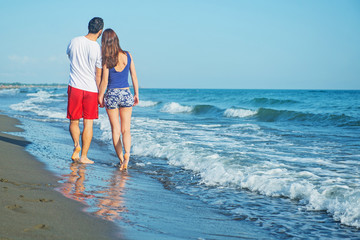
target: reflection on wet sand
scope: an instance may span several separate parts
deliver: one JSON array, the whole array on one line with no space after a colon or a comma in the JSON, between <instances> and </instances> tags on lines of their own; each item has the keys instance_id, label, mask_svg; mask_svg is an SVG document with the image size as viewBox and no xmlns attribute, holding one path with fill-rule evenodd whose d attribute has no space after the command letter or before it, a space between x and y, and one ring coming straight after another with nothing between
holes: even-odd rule
<instances>
[{"instance_id":1,"label":"reflection on wet sand","mask_svg":"<svg viewBox=\"0 0 360 240\"><path fill-rule=\"evenodd\" d=\"M86 165L77 163L72 163L70 166L71 173L67 175L62 176L66 178L60 189L63 195L69 198L76 200L85 204L87 204L86 200L91 198L95 198L96 204L98 210L94 213L100 216L105 219L112 221L116 219L121 219L120 213L126 211L124 199L123 197L125 184L126 181L129 177L127 173L123 171L117 170L114 171L112 177L108 180L109 184L104 190L100 191L93 192L97 196L86 194L84 183L86 175Z\"/></svg>"},{"instance_id":2,"label":"reflection on wet sand","mask_svg":"<svg viewBox=\"0 0 360 240\"><path fill-rule=\"evenodd\" d=\"M67 178L60 189L63 195L67 197L81 202L86 203L85 200L89 198L94 198L94 195L85 194L85 189L84 185L86 169L86 165L77 163L71 163L70 168L71 171L70 174L62 176Z\"/></svg>"},{"instance_id":3,"label":"reflection on wet sand","mask_svg":"<svg viewBox=\"0 0 360 240\"><path fill-rule=\"evenodd\" d=\"M112 177L109 181L109 186L103 191L96 192L102 195L99 197L97 206L99 210L95 212L95 214L112 221L116 219L121 219L121 213L126 211L125 202L123 196L125 188L125 184L129 177L127 173L123 171L115 170Z\"/></svg>"}]
</instances>

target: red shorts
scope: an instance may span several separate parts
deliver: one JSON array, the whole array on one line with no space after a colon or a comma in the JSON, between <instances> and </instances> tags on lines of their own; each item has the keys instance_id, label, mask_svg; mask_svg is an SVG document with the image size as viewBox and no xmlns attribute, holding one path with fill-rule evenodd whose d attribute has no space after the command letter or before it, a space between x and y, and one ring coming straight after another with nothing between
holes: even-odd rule
<instances>
[{"instance_id":1,"label":"red shorts","mask_svg":"<svg viewBox=\"0 0 360 240\"><path fill-rule=\"evenodd\" d=\"M81 90L70 86L68 86L68 96L67 117L68 119L75 120L83 118L86 119L98 119L98 93Z\"/></svg>"}]
</instances>

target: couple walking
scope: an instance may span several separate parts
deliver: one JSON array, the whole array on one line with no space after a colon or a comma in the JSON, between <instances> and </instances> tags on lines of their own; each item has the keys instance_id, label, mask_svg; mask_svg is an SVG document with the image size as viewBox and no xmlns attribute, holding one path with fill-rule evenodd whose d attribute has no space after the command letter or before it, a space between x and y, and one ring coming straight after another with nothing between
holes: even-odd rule
<instances>
[{"instance_id":1,"label":"couple walking","mask_svg":"<svg viewBox=\"0 0 360 240\"><path fill-rule=\"evenodd\" d=\"M93 135L93 120L98 118L98 106L105 107L108 115L112 131L113 144L118 157L120 160L120 170L126 170L130 156L131 141L130 128L131 122L132 106L137 105L139 101L138 84L134 62L130 53L121 49L117 35L112 29L103 30L104 23L102 18L96 17L91 19L88 25L88 35L77 37L71 40L66 51L70 61L70 73L68 91L68 98L67 117L70 121L69 131L74 143L74 150L71 159L78 162L90 164L94 162L87 157L87 155ZM130 72L134 89L134 95L132 95L129 89L128 76ZM79 123L81 118L83 118L83 131L81 135ZM96 41L102 34L101 47ZM122 135L122 143L120 138Z\"/></svg>"}]
</instances>

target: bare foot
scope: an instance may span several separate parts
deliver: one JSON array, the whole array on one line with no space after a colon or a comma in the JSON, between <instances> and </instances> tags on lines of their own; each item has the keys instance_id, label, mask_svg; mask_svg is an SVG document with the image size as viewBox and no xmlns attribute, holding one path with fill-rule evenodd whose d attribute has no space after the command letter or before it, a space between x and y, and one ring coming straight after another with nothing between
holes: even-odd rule
<instances>
[{"instance_id":1,"label":"bare foot","mask_svg":"<svg viewBox=\"0 0 360 240\"><path fill-rule=\"evenodd\" d=\"M92 164L95 162L91 160L86 157L81 157L79 161L77 162L84 164Z\"/></svg>"},{"instance_id":2,"label":"bare foot","mask_svg":"<svg viewBox=\"0 0 360 240\"><path fill-rule=\"evenodd\" d=\"M120 167L120 170L127 170L128 163L129 161L130 155L129 153L125 153L124 156L124 160Z\"/></svg>"},{"instance_id":3,"label":"bare foot","mask_svg":"<svg viewBox=\"0 0 360 240\"><path fill-rule=\"evenodd\" d=\"M119 157L120 163L121 166L124 162L124 156L122 151Z\"/></svg>"},{"instance_id":4,"label":"bare foot","mask_svg":"<svg viewBox=\"0 0 360 240\"><path fill-rule=\"evenodd\" d=\"M81 150L81 147L80 146L76 146L73 151L73 153L71 157L72 160L74 161L78 161L80 159L79 154Z\"/></svg>"}]
</instances>

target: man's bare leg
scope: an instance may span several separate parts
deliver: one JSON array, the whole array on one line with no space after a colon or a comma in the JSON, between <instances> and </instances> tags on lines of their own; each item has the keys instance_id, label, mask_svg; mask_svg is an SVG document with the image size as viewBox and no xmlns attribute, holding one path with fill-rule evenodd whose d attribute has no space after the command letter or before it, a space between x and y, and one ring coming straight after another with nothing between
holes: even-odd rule
<instances>
[{"instance_id":1,"label":"man's bare leg","mask_svg":"<svg viewBox=\"0 0 360 240\"><path fill-rule=\"evenodd\" d=\"M83 119L84 127L82 135L82 148L80 160L79 162L81 163L85 163L90 164L94 163L92 160L88 159L87 154L90 147L91 142L93 135L93 120L91 119Z\"/></svg>"},{"instance_id":2,"label":"man's bare leg","mask_svg":"<svg viewBox=\"0 0 360 240\"><path fill-rule=\"evenodd\" d=\"M81 150L80 143L79 144L80 135L79 120L70 120L69 130L74 143L74 148L73 153L71 157L71 158L73 161L77 161L80 159L79 154Z\"/></svg>"}]
</instances>

